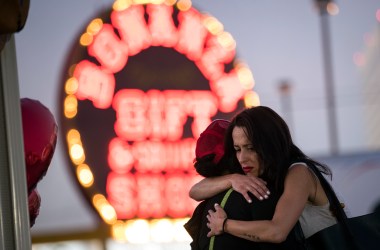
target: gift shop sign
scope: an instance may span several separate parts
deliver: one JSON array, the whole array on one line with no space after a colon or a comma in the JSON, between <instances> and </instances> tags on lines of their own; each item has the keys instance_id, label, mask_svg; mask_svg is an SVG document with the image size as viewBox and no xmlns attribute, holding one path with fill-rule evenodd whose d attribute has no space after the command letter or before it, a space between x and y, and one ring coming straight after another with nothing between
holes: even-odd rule
<instances>
[{"instance_id":1,"label":"gift shop sign","mask_svg":"<svg viewBox=\"0 0 380 250\"><path fill-rule=\"evenodd\" d=\"M230 119L238 109L245 107L244 100L256 100L257 96L252 90L254 82L250 69L235 59L235 42L231 35L223 30L223 26L216 18L199 12L191 6L182 7L177 4L163 4L134 4L126 6L114 6L90 21L73 46L64 71L60 100L62 113L60 124L65 140L68 162L86 198L106 223L113 223L117 220L125 220L137 218L183 218L191 215L196 204L188 196L189 189L200 177L196 175L193 166L195 142L201 131L215 118Z\"/></svg>"}]
</instances>

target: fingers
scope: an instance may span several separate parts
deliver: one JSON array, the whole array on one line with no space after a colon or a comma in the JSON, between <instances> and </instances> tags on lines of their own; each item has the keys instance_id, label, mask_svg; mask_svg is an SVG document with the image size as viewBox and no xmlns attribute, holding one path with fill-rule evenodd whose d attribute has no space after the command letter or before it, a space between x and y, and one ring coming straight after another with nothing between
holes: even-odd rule
<instances>
[{"instance_id":1,"label":"fingers","mask_svg":"<svg viewBox=\"0 0 380 250\"><path fill-rule=\"evenodd\" d=\"M207 225L207 229L208 228L211 230L207 233L207 237L211 237L215 234L213 234L213 230L212 230L210 221L211 219L211 215L209 215L215 212L212 210L208 210L208 215L207 213L206 217L208 221L206 225Z\"/></svg>"},{"instance_id":2,"label":"fingers","mask_svg":"<svg viewBox=\"0 0 380 250\"><path fill-rule=\"evenodd\" d=\"M248 191L258 198L260 200L266 199L269 197L270 193L269 189L266 187L266 183L265 181L261 179L256 177L250 176L251 181L250 185L247 186L247 191Z\"/></svg>"},{"instance_id":3,"label":"fingers","mask_svg":"<svg viewBox=\"0 0 380 250\"><path fill-rule=\"evenodd\" d=\"M252 201L248 193L250 193L254 195L257 199L261 200L266 199L269 197L270 193L269 189L266 186L266 182L263 180L257 177L249 175L237 175L232 179L231 180L232 188L236 191L243 195L246 200L250 203Z\"/></svg>"},{"instance_id":4,"label":"fingers","mask_svg":"<svg viewBox=\"0 0 380 250\"><path fill-rule=\"evenodd\" d=\"M248 194L248 192L246 192L242 194L249 204L250 202L251 204L252 200Z\"/></svg>"},{"instance_id":5,"label":"fingers","mask_svg":"<svg viewBox=\"0 0 380 250\"><path fill-rule=\"evenodd\" d=\"M210 230L207 235L207 237L209 237L220 234L222 232L218 229L217 229L221 219L219 218L223 218L225 217L224 213L225 214L224 210L221 208L219 204L215 203L214 205L215 211L211 210L213 209L208 210L208 215L207 213L206 217L208 221L207 226Z\"/></svg>"},{"instance_id":6,"label":"fingers","mask_svg":"<svg viewBox=\"0 0 380 250\"><path fill-rule=\"evenodd\" d=\"M252 193L257 199L261 200L269 198L269 190L267 191L258 187L251 187L251 186L247 188L248 190L248 192ZM248 194L247 196L249 197Z\"/></svg>"},{"instance_id":7,"label":"fingers","mask_svg":"<svg viewBox=\"0 0 380 250\"><path fill-rule=\"evenodd\" d=\"M263 180L259 178L252 176L250 176L251 182L251 186L257 190L262 196L271 194L270 193L270 192L266 185L267 183Z\"/></svg>"},{"instance_id":8,"label":"fingers","mask_svg":"<svg viewBox=\"0 0 380 250\"><path fill-rule=\"evenodd\" d=\"M217 211L221 209L222 209L218 203L215 203L214 205L215 211Z\"/></svg>"},{"instance_id":9,"label":"fingers","mask_svg":"<svg viewBox=\"0 0 380 250\"><path fill-rule=\"evenodd\" d=\"M251 175L247 175L249 178L259 185L263 187L266 187L267 183L266 181L262 179Z\"/></svg>"},{"instance_id":10,"label":"fingers","mask_svg":"<svg viewBox=\"0 0 380 250\"><path fill-rule=\"evenodd\" d=\"M251 203L252 201L251 196L250 198L249 193L253 194L257 199L261 200L269 198L269 194L270 194L269 190L260 188L260 187L257 186L248 185L240 187L239 188L234 190L236 191L243 195L247 202Z\"/></svg>"}]
</instances>

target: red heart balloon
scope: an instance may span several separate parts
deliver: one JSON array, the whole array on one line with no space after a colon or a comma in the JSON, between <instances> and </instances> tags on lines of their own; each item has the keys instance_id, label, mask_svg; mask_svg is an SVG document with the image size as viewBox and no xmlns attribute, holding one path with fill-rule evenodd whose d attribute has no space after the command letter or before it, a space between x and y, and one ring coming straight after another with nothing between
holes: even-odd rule
<instances>
[{"instance_id":1,"label":"red heart balloon","mask_svg":"<svg viewBox=\"0 0 380 250\"><path fill-rule=\"evenodd\" d=\"M29 216L30 222L30 227L32 227L35 223L35 221L38 215L39 215L39 211L41 202L41 198L39 194L35 188L34 190L32 190L28 197Z\"/></svg>"},{"instance_id":2,"label":"red heart balloon","mask_svg":"<svg viewBox=\"0 0 380 250\"><path fill-rule=\"evenodd\" d=\"M26 98L22 98L21 101L22 123L23 127L24 147L28 192L29 195L40 180L45 176L51 161L55 149L57 138L57 132L58 128L55 120L50 110L38 101Z\"/></svg>"}]
</instances>

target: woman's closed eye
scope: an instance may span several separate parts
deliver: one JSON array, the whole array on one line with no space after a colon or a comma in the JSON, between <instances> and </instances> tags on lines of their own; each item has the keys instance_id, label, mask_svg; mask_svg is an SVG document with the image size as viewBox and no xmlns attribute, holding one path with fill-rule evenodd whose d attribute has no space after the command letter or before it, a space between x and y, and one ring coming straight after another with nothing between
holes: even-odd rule
<instances>
[{"instance_id":1,"label":"woman's closed eye","mask_svg":"<svg viewBox=\"0 0 380 250\"><path fill-rule=\"evenodd\" d=\"M247 147L242 147L249 151L255 152L255 150L253 146L245 146ZM234 147L235 152L240 152L241 150L241 148L239 147Z\"/></svg>"}]
</instances>

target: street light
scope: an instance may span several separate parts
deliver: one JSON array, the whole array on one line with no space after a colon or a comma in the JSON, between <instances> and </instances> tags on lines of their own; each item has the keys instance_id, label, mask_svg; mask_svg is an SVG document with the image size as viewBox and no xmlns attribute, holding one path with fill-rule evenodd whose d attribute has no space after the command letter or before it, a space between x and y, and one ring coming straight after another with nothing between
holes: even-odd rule
<instances>
[{"instance_id":1,"label":"street light","mask_svg":"<svg viewBox=\"0 0 380 250\"><path fill-rule=\"evenodd\" d=\"M292 104L291 93L293 88L292 84L289 80L283 79L279 81L278 88L280 95L280 99L281 103L282 111L285 117L285 119L289 126L289 128L293 133L294 131L294 127L293 116L292 111L293 113Z\"/></svg>"},{"instance_id":2,"label":"street light","mask_svg":"<svg viewBox=\"0 0 380 250\"><path fill-rule=\"evenodd\" d=\"M331 154L334 155L338 154L338 135L336 118L335 95L334 85L333 78L333 72L331 52L330 37L330 32L329 21L328 19L330 14L337 14L338 10L337 5L331 0L314 0L319 12L320 16L321 24L322 46L324 67L325 79L325 83L326 97L327 101L326 106L328 114L328 132L331 150Z\"/></svg>"}]
</instances>

